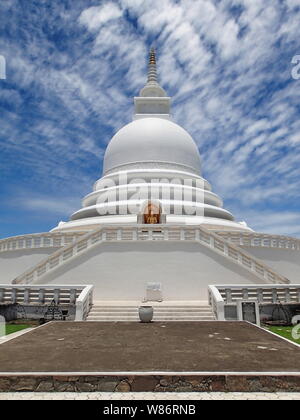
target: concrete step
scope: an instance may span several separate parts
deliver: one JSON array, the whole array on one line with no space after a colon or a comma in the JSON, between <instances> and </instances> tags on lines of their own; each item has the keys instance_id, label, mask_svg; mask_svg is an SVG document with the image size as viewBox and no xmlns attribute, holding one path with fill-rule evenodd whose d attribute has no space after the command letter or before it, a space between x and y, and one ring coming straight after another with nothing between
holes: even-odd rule
<instances>
[{"instance_id":1,"label":"concrete step","mask_svg":"<svg viewBox=\"0 0 300 420\"><path fill-rule=\"evenodd\" d=\"M179 312L182 311L182 312L189 311L211 311L211 307L209 306L195 307L184 307L164 306L153 306L155 312L156 311L166 311L175 310ZM138 306L118 306L120 307L93 305L91 310L111 311L111 310L116 311L134 310L138 310Z\"/></svg>"},{"instance_id":2,"label":"concrete step","mask_svg":"<svg viewBox=\"0 0 300 420\"><path fill-rule=\"evenodd\" d=\"M90 312L88 316L98 317L101 316L110 317L114 316L123 317L138 317L138 311L130 312L116 312L110 311L112 312Z\"/></svg>"},{"instance_id":3,"label":"concrete step","mask_svg":"<svg viewBox=\"0 0 300 420\"><path fill-rule=\"evenodd\" d=\"M202 313L211 312L211 308L197 308L193 309L187 308L186 309L182 308L178 309L179 308L161 308L153 307L154 313L166 313L170 312L183 313L194 313L192 312ZM101 312L105 313L114 312L114 313L121 312L138 312L138 308L107 308L96 308L92 307L90 312Z\"/></svg>"},{"instance_id":4,"label":"concrete step","mask_svg":"<svg viewBox=\"0 0 300 420\"><path fill-rule=\"evenodd\" d=\"M213 317L196 317L186 316L184 317L173 317L153 318L154 323L155 322L169 322L174 321L172 322L189 321L212 321L216 319ZM105 316L101 317L89 317L86 321L105 322L138 322L140 321L138 317L119 317L113 316L111 317Z\"/></svg>"},{"instance_id":5,"label":"concrete step","mask_svg":"<svg viewBox=\"0 0 300 420\"><path fill-rule=\"evenodd\" d=\"M212 314L212 311L207 310L205 311L182 311L170 310L168 311L154 310L154 316L164 316L168 315L175 314L178 316L190 315L205 316L209 315L208 316ZM120 311L121 310L115 311L112 310L108 311L94 310L90 311L89 315L117 315L121 316L134 315L138 315L138 311L136 308L135 310L129 311L128 310Z\"/></svg>"},{"instance_id":6,"label":"concrete step","mask_svg":"<svg viewBox=\"0 0 300 420\"><path fill-rule=\"evenodd\" d=\"M149 304L143 303L135 305L105 305L101 304L93 303L93 307L102 308L137 308L140 306L151 306L155 308L167 309L171 308L182 309L193 309L206 308L210 308L210 306L208 305L179 305L153 304Z\"/></svg>"},{"instance_id":7,"label":"concrete step","mask_svg":"<svg viewBox=\"0 0 300 420\"><path fill-rule=\"evenodd\" d=\"M113 316L94 316L88 317L87 321L96 321L101 322L99 321L105 322L105 321L109 322L122 321L127 322L131 321L136 322L140 321L138 316L129 317L125 317L121 316L119 317L115 315Z\"/></svg>"},{"instance_id":8,"label":"concrete step","mask_svg":"<svg viewBox=\"0 0 300 420\"><path fill-rule=\"evenodd\" d=\"M153 321L200 321L213 320L215 319L213 313L210 311L201 312L193 311L195 312L190 311L188 312L172 310L173 311L154 311ZM139 322L139 317L137 307L132 311L112 311L106 312L96 311L90 312L87 318L87 321L100 321L104 322L123 321L128 321Z\"/></svg>"},{"instance_id":9,"label":"concrete step","mask_svg":"<svg viewBox=\"0 0 300 420\"><path fill-rule=\"evenodd\" d=\"M211 307L207 305L207 301L199 301L185 302L179 301L159 302L147 302L147 303L135 301L121 302L123 301L95 301L87 319L89 321L94 321L107 322L120 321L139 322L138 308L142 305L146 305L153 306L154 312L153 320L162 322L167 321L201 321L214 320L214 316L212 312Z\"/></svg>"}]
</instances>

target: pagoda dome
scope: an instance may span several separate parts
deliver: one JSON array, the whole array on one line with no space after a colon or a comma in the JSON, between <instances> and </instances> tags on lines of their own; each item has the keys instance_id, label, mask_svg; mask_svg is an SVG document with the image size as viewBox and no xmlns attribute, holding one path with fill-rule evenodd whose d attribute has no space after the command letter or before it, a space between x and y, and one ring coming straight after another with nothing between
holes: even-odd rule
<instances>
[{"instance_id":1,"label":"pagoda dome","mask_svg":"<svg viewBox=\"0 0 300 420\"><path fill-rule=\"evenodd\" d=\"M120 166L136 163L155 162L184 165L194 172L200 174L201 170L201 166L200 155L196 144L188 132L178 125L166 119L155 117L148 117L135 120L121 128L113 137L108 145L104 158L103 169L105 173Z\"/></svg>"}]
</instances>

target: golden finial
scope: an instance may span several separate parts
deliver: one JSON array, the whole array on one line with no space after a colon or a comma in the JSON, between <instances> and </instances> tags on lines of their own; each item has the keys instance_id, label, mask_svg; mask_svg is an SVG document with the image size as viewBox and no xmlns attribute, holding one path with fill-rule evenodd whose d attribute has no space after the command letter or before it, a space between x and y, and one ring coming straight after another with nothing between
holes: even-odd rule
<instances>
[{"instance_id":1,"label":"golden finial","mask_svg":"<svg viewBox=\"0 0 300 420\"><path fill-rule=\"evenodd\" d=\"M149 55L148 74L148 84L149 82L153 82L157 83L157 79L156 64L156 58L155 49L152 47L151 47Z\"/></svg>"},{"instance_id":2,"label":"golden finial","mask_svg":"<svg viewBox=\"0 0 300 420\"><path fill-rule=\"evenodd\" d=\"M149 60L149 64L154 64L155 66L156 62L155 49L153 47L150 49Z\"/></svg>"}]
</instances>

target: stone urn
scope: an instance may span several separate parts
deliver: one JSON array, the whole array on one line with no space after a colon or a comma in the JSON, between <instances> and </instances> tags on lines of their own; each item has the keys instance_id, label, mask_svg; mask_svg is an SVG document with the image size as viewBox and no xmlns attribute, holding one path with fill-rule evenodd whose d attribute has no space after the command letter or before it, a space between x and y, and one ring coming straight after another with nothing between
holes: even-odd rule
<instances>
[{"instance_id":1,"label":"stone urn","mask_svg":"<svg viewBox=\"0 0 300 420\"><path fill-rule=\"evenodd\" d=\"M153 307L151 306L140 306L139 309L139 315L140 321L145 323L146 322L151 322L153 318Z\"/></svg>"}]
</instances>

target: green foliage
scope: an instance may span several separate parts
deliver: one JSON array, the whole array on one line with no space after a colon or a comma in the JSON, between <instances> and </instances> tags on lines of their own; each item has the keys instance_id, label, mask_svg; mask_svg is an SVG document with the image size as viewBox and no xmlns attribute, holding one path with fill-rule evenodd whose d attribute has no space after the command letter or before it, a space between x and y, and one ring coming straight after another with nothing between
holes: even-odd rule
<instances>
[{"instance_id":1,"label":"green foliage","mask_svg":"<svg viewBox=\"0 0 300 420\"><path fill-rule=\"evenodd\" d=\"M6 324L6 335L17 332L18 331L31 327L31 325L25 324Z\"/></svg>"},{"instance_id":2,"label":"green foliage","mask_svg":"<svg viewBox=\"0 0 300 420\"><path fill-rule=\"evenodd\" d=\"M300 339L293 339L292 335L292 331L293 327L291 326L267 326L266 329L283 337L298 344L300 344Z\"/></svg>"}]
</instances>

